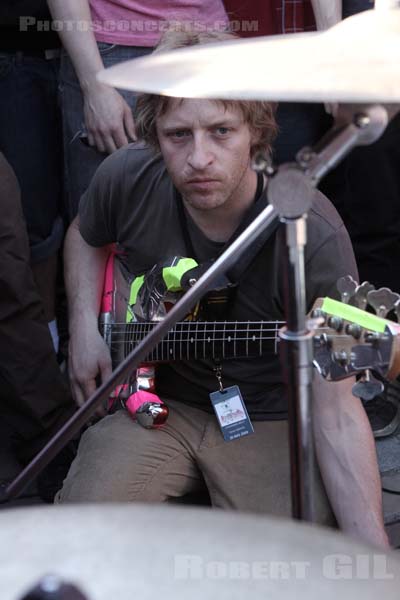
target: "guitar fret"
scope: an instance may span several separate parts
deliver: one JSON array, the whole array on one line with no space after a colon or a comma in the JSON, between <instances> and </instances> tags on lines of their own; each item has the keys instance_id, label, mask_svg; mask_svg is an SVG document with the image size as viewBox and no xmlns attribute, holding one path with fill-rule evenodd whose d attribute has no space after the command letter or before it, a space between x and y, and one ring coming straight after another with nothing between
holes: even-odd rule
<instances>
[{"instance_id":1,"label":"guitar fret","mask_svg":"<svg viewBox=\"0 0 400 600\"><path fill-rule=\"evenodd\" d=\"M133 348L134 347L133 343L133 339L135 328L135 322L131 322L128 326L128 334L126 342L124 349L124 353L125 357L128 355Z\"/></svg>"},{"instance_id":2,"label":"guitar fret","mask_svg":"<svg viewBox=\"0 0 400 600\"><path fill-rule=\"evenodd\" d=\"M275 331L274 336L275 334L274 347L274 351L276 355L278 352L278 348L277 346L279 338L278 333L278 324L276 321L275 326Z\"/></svg>"},{"instance_id":3,"label":"guitar fret","mask_svg":"<svg viewBox=\"0 0 400 600\"><path fill-rule=\"evenodd\" d=\"M237 327L237 323L235 323L234 332L234 356L236 356L237 355L236 346Z\"/></svg>"},{"instance_id":4,"label":"guitar fret","mask_svg":"<svg viewBox=\"0 0 400 600\"><path fill-rule=\"evenodd\" d=\"M225 320L223 327L223 333L222 350L222 357L224 360L225 356L225 352L226 334L226 322Z\"/></svg>"},{"instance_id":5,"label":"guitar fret","mask_svg":"<svg viewBox=\"0 0 400 600\"><path fill-rule=\"evenodd\" d=\"M260 328L259 337L259 356L262 356L262 338L263 322L261 322L259 328Z\"/></svg>"},{"instance_id":6,"label":"guitar fret","mask_svg":"<svg viewBox=\"0 0 400 600\"><path fill-rule=\"evenodd\" d=\"M247 324L247 328L246 343L246 356L249 356L249 333L250 323L248 320Z\"/></svg>"},{"instance_id":7,"label":"guitar fret","mask_svg":"<svg viewBox=\"0 0 400 600\"><path fill-rule=\"evenodd\" d=\"M127 325L126 335L124 336L123 341L123 356L125 357L127 354L127 349L129 349L129 338L130 332L129 325Z\"/></svg>"},{"instance_id":8,"label":"guitar fret","mask_svg":"<svg viewBox=\"0 0 400 600\"><path fill-rule=\"evenodd\" d=\"M198 321L196 321L195 338L195 351L194 356L195 354L195 360L197 360L197 352L198 334Z\"/></svg>"},{"instance_id":9,"label":"guitar fret","mask_svg":"<svg viewBox=\"0 0 400 600\"><path fill-rule=\"evenodd\" d=\"M213 329L212 344L212 354L215 359L215 345L216 327L216 322L214 321Z\"/></svg>"},{"instance_id":10,"label":"guitar fret","mask_svg":"<svg viewBox=\"0 0 400 600\"><path fill-rule=\"evenodd\" d=\"M154 362L155 361L159 360L160 354L160 349L158 344L153 350L151 353L151 358ZM152 331L154 326L153 325L152 323L149 323L146 329L146 335L147 335Z\"/></svg>"},{"instance_id":11,"label":"guitar fret","mask_svg":"<svg viewBox=\"0 0 400 600\"><path fill-rule=\"evenodd\" d=\"M156 352L156 349L154 348L149 354L148 356L149 360L155 360L154 354L155 356ZM149 331L148 329L148 325L146 324L143 332L144 334L142 339L147 336Z\"/></svg>"}]
</instances>

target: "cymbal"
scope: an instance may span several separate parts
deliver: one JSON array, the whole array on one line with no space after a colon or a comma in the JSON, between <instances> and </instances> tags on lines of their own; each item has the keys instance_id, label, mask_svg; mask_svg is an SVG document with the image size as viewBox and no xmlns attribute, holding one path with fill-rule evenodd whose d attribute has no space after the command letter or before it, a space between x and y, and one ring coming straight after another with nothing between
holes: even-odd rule
<instances>
[{"instance_id":1,"label":"cymbal","mask_svg":"<svg viewBox=\"0 0 400 600\"><path fill-rule=\"evenodd\" d=\"M400 103L400 8L384 9L369 10L346 19L324 32L303 33L236 40L187 48L128 61L102 71L98 76L99 80L118 88L179 97L288 101L373 103L377 102Z\"/></svg>"},{"instance_id":2,"label":"cymbal","mask_svg":"<svg viewBox=\"0 0 400 600\"><path fill-rule=\"evenodd\" d=\"M45 575L53 574L78 586L89 600L122 600L158 598L180 600L200 600L217 598L221 600L240 600L247 597L253 600L286 600L294 598L301 600L335 600L374 599L398 600L400 581L400 559L395 552L385 552L365 545L334 531L289 520L228 511L138 504L80 505L22 508L0 511L1 544L0 549L0 575L2 600L19 599Z\"/></svg>"}]
</instances>

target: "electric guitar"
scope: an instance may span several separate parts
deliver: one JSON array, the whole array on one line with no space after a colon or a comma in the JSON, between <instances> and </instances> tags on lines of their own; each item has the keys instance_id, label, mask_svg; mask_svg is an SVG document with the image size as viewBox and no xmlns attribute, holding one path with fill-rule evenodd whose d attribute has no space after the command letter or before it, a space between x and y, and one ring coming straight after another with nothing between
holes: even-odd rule
<instances>
[{"instance_id":1,"label":"electric guitar","mask_svg":"<svg viewBox=\"0 0 400 600\"><path fill-rule=\"evenodd\" d=\"M360 286L349 276L338 281L338 288L342 297L342 302L326 298L317 300L309 316L309 328L314 330L314 363L324 377L333 381L342 379L363 371L372 370L382 378L393 379L400 373L400 325L384 317L394 308L400 314L400 296L385 288L376 291L371 284L365 282ZM182 268L181 262L190 260L177 257L167 266L155 267L148 274L133 278L115 255L110 255L106 270L99 329L110 349L114 367L126 357L130 352L168 311L168 306L174 303L181 293L178 280L170 275L173 270L181 276ZM279 343L279 332L286 323L282 321L218 321L210 322L196 320L192 314L186 320L178 323L149 355L145 364L164 361L253 357L277 352ZM365 310L369 304L374 307L377 314L372 314Z\"/></svg>"}]
</instances>

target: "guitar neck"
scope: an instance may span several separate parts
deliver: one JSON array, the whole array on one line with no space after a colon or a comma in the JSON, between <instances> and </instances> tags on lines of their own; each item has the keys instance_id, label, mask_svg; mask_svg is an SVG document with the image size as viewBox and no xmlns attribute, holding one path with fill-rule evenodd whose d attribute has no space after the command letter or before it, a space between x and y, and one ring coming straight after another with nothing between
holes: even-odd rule
<instances>
[{"instance_id":1,"label":"guitar neck","mask_svg":"<svg viewBox=\"0 0 400 600\"><path fill-rule=\"evenodd\" d=\"M250 321L242 322L218 322L184 321L177 324L150 354L146 360L153 362L185 360L197 360L209 358L220 359L261 356L267 353L277 353L278 332L284 323L280 321L268 322L264 321L254 322ZM126 356L151 330L156 325L152 323L134 322L127 324L115 324L103 326L103 334L109 341L112 355L121 357Z\"/></svg>"}]
</instances>

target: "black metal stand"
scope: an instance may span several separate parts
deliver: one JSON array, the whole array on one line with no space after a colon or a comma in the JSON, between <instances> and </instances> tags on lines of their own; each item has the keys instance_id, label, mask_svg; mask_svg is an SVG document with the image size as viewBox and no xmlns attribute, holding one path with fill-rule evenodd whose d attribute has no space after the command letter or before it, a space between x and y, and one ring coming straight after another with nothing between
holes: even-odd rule
<instances>
[{"instance_id":1,"label":"black metal stand","mask_svg":"<svg viewBox=\"0 0 400 600\"><path fill-rule=\"evenodd\" d=\"M306 240L306 215L312 204L315 188L322 177L356 146L371 143L380 137L388 122L387 110L381 106L372 106L354 114L351 121L345 125L333 129L319 145L320 151L304 149L299 153L297 164L283 166L269 184L269 199L279 214L282 222L286 224L286 236L287 268L285 282L285 310L287 325L281 332L281 351L282 365L287 391L289 415L289 434L291 469L292 514L294 518L314 522L314 457L311 415L313 360L312 331L307 331L305 294L304 251Z\"/></svg>"},{"instance_id":2,"label":"black metal stand","mask_svg":"<svg viewBox=\"0 0 400 600\"><path fill-rule=\"evenodd\" d=\"M305 216L311 205L317 182L344 157L355 145L372 143L381 135L388 121L387 111L382 106L364 107L354 114L345 126L334 129L326 144L319 152L306 149L298 155L298 164L282 166L270 181L268 192L271 204L259 215L173 308L164 320L155 327L117 368L108 381L103 383L98 389L48 443L7 488L2 502L17 496L56 455L89 419L96 409L110 394L119 382L124 380L139 365L175 324L179 320L183 318L219 277L229 269L266 228L274 229L278 217L286 224L286 237L288 258L287 285L285 295L287 327L282 334L285 355L284 363L289 400L289 421L291 444L291 469L293 517L313 521L313 484L312 477L313 453L310 409L312 370L312 333L307 331L305 320L304 247L306 240Z\"/></svg>"}]
</instances>

